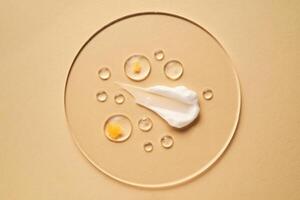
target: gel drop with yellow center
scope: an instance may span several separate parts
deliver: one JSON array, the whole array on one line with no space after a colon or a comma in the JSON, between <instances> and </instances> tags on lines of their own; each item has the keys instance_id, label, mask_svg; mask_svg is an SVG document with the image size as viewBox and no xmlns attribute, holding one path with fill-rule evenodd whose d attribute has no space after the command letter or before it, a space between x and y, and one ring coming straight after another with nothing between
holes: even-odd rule
<instances>
[{"instance_id":1,"label":"gel drop with yellow center","mask_svg":"<svg viewBox=\"0 0 300 200\"><path fill-rule=\"evenodd\" d=\"M147 57L146 57L142 55L133 55L126 60L124 66L124 71L127 77L135 81L141 81L146 79L149 75L151 70L151 66L150 62Z\"/></svg>"},{"instance_id":2,"label":"gel drop with yellow center","mask_svg":"<svg viewBox=\"0 0 300 200\"><path fill-rule=\"evenodd\" d=\"M132 130L132 126L131 122L127 116L120 114L115 114L117 115L113 115L107 119L104 125L104 133L107 138L111 141L116 142L121 142L125 141L130 137Z\"/></svg>"}]
</instances>

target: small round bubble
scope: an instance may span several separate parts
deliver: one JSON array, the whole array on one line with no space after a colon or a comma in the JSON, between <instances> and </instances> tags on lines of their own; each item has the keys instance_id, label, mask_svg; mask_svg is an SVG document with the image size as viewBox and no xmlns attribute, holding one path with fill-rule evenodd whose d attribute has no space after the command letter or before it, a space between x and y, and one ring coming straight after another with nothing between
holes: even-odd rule
<instances>
[{"instance_id":1,"label":"small round bubble","mask_svg":"<svg viewBox=\"0 0 300 200\"><path fill-rule=\"evenodd\" d=\"M106 67L101 68L98 72L98 75L100 79L105 80L109 79L111 75L111 74L110 70Z\"/></svg>"},{"instance_id":2,"label":"small round bubble","mask_svg":"<svg viewBox=\"0 0 300 200\"><path fill-rule=\"evenodd\" d=\"M164 59L165 55L164 57L164 52L162 50L158 50L154 52L154 56L156 60L160 61Z\"/></svg>"},{"instance_id":3,"label":"small round bubble","mask_svg":"<svg viewBox=\"0 0 300 200\"><path fill-rule=\"evenodd\" d=\"M167 78L171 79L172 80L176 80L180 78L182 76L183 72L183 66L180 62L176 60L172 60L172 61L167 62L164 67L164 72Z\"/></svg>"},{"instance_id":4,"label":"small round bubble","mask_svg":"<svg viewBox=\"0 0 300 200\"><path fill-rule=\"evenodd\" d=\"M114 99L117 104L123 104L125 100L125 96L122 94L119 94L115 95Z\"/></svg>"},{"instance_id":5,"label":"small round bubble","mask_svg":"<svg viewBox=\"0 0 300 200\"><path fill-rule=\"evenodd\" d=\"M151 142L148 142L144 143L143 147L145 152L152 152L153 150L153 144Z\"/></svg>"},{"instance_id":6,"label":"small round bubble","mask_svg":"<svg viewBox=\"0 0 300 200\"><path fill-rule=\"evenodd\" d=\"M151 130L153 125L152 120L148 117L145 117L141 118L138 122L138 126L140 130L145 131L149 131Z\"/></svg>"},{"instance_id":7,"label":"small round bubble","mask_svg":"<svg viewBox=\"0 0 300 200\"><path fill-rule=\"evenodd\" d=\"M210 89L205 89L202 94L204 99L207 100L211 100L212 99L214 95L212 90Z\"/></svg>"},{"instance_id":8,"label":"small round bubble","mask_svg":"<svg viewBox=\"0 0 300 200\"><path fill-rule=\"evenodd\" d=\"M100 91L102 92L98 92L96 95L96 99L100 102L105 102L107 100L108 96L106 92L104 91Z\"/></svg>"},{"instance_id":9,"label":"small round bubble","mask_svg":"<svg viewBox=\"0 0 300 200\"><path fill-rule=\"evenodd\" d=\"M171 148L173 146L174 142L173 138L171 136L167 135L162 137L160 142L161 142L162 147L166 148L167 149Z\"/></svg>"}]
</instances>

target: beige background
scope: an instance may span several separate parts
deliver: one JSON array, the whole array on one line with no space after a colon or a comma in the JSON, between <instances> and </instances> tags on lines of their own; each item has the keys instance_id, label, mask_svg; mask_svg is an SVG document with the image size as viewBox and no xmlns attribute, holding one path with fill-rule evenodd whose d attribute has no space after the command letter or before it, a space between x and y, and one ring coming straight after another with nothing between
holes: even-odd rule
<instances>
[{"instance_id":1,"label":"beige background","mask_svg":"<svg viewBox=\"0 0 300 200\"><path fill-rule=\"evenodd\" d=\"M50 1L46 2L36 1L2 2L0 10L0 163L0 199L159 199L275 199L300 199L300 176L299 147L300 121L300 95L298 85L300 85L300 41L297 37L300 33L300 3L296 1L179 1L137 1L86 1ZM235 63L241 82L243 102L240 124L234 140L225 155L210 171L186 185L162 190L143 190L121 184L98 172L80 153L74 144L66 125L63 102L65 78L74 57L84 42L103 25L125 15L143 11L159 11L168 12L184 16L198 23L207 29L223 44Z\"/></svg>"}]
</instances>

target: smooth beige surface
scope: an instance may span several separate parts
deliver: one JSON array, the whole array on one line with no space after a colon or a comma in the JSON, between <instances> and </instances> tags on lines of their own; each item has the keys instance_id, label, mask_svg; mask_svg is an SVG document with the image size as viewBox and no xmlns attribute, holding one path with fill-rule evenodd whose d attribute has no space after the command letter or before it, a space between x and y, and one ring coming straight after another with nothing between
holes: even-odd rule
<instances>
[{"instance_id":1,"label":"smooth beige surface","mask_svg":"<svg viewBox=\"0 0 300 200\"><path fill-rule=\"evenodd\" d=\"M220 2L216 1L140 1L92 1L88 2L60 1L46 3L38 1L2 2L0 16L0 77L0 140L1 144L0 159L0 199L177 199L299 199L300 176L299 149L299 114L300 110L299 99L300 72L299 63L300 6L298 1L285 1L253 1L249 2L233 1ZM81 46L90 36L106 23L128 14L144 11L162 11L182 15L200 24L212 33L225 47L235 64L240 78L243 100L241 121L235 138L221 161L205 174L186 185L163 190L147 190L137 189L117 182L98 172L79 152L73 142L66 124L63 101L66 76L73 59Z\"/></svg>"}]
</instances>

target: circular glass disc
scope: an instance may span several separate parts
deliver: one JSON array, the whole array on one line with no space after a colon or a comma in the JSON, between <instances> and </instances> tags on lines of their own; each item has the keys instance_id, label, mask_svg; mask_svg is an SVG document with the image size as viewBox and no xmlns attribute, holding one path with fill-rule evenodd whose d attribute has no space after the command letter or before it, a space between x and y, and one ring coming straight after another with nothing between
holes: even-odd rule
<instances>
[{"instance_id":1,"label":"circular glass disc","mask_svg":"<svg viewBox=\"0 0 300 200\"><path fill-rule=\"evenodd\" d=\"M67 80L65 94L65 110L69 127L79 148L90 162L102 172L114 179L124 183L138 187L155 188L168 187L184 183L206 171L222 155L232 139L238 123L241 100L239 83L235 69L230 58L218 41L206 30L190 20L170 14L160 13L144 13L124 17L109 24L92 36L80 51L73 63ZM198 93L201 108L199 118L190 127L180 130L172 128L156 114L136 104L132 97L126 94L126 104L116 104L114 97L120 89L115 81L134 84L143 87L158 85L172 86L183 85ZM104 124L114 113L121 113L129 119L132 125L131 136L124 142L112 142L105 133ZM129 122L126 131L123 122L120 126L119 122L110 127L110 132L119 140L127 136L129 132ZM144 116L149 117L154 125L146 134L140 130L137 123ZM173 60L182 63L182 68L170 67L171 79L164 74L164 64ZM99 66L108 66L112 76L103 82L99 77ZM165 133L172 137L174 144L170 150L161 146L161 139ZM97 101L95 96L100 88L113 95L104 102ZM161 49L169 60L157 62L153 53ZM209 101L204 99L203 92L207 87L213 91L213 99ZM146 153L143 147L146 141L151 141L153 146L151 153ZM164 140L166 146L170 145L170 140Z\"/></svg>"}]
</instances>

